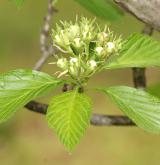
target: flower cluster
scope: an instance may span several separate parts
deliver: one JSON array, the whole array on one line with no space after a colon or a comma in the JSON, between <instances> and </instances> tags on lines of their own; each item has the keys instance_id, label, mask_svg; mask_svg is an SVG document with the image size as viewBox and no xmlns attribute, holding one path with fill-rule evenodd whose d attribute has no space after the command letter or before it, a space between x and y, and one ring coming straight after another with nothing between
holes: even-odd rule
<instances>
[{"instance_id":1,"label":"flower cluster","mask_svg":"<svg viewBox=\"0 0 160 165\"><path fill-rule=\"evenodd\" d=\"M104 64L105 64L106 60L108 60L110 56L114 55L118 55L118 53L121 47L121 38L116 38L110 30L106 27L102 30L95 22L95 20L90 20L83 17L78 22L77 18L75 23L69 22L61 22L61 25L56 25L56 29L52 30L52 37L55 48L56 47L62 51L66 53L70 56L68 58L63 56L57 59L57 66L63 70L63 71L60 75L60 76L66 74L70 76L75 82L81 84L85 82L88 78L96 72L102 69Z\"/></svg>"}]
</instances>

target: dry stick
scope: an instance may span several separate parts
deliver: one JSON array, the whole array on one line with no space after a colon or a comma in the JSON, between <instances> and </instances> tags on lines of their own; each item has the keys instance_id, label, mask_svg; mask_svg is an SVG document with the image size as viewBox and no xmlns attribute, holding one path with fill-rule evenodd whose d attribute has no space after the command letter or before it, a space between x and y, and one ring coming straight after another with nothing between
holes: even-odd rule
<instances>
[{"instance_id":1,"label":"dry stick","mask_svg":"<svg viewBox=\"0 0 160 165\"><path fill-rule=\"evenodd\" d=\"M48 46L48 41L50 30L51 25L52 21L52 18L55 11L56 13L56 11L53 6L53 0L48 0L48 10L46 16L44 18L44 24L41 31L40 38L40 50L42 55L40 59L38 60L33 69L36 70L41 70L42 67L50 56L50 55L55 54L55 51L52 46Z\"/></svg>"}]
</instances>

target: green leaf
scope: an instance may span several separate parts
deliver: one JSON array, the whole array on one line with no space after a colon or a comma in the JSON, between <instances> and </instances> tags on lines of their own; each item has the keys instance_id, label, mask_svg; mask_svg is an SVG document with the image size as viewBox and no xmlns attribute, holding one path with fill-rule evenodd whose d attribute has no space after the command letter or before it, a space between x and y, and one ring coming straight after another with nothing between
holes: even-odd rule
<instances>
[{"instance_id":1,"label":"green leaf","mask_svg":"<svg viewBox=\"0 0 160 165\"><path fill-rule=\"evenodd\" d=\"M156 41L153 39L151 37L140 34L132 34L122 45L122 50L121 50L119 55L115 56L109 60L107 62L105 66L106 69L125 68L128 67L149 67L160 66L160 42Z\"/></svg>"},{"instance_id":2,"label":"green leaf","mask_svg":"<svg viewBox=\"0 0 160 165\"><path fill-rule=\"evenodd\" d=\"M119 86L115 87L111 87L103 89L99 89L101 90L109 96L126 115L130 118L140 127L147 131L154 133L160 133L160 99L157 98L142 90L124 86Z\"/></svg>"},{"instance_id":3,"label":"green leaf","mask_svg":"<svg viewBox=\"0 0 160 165\"><path fill-rule=\"evenodd\" d=\"M48 75L48 74L36 71L19 69L19 70L10 71L10 72L3 74L0 75L0 123L1 123L9 119L16 111L22 107L27 103L33 99L37 97L47 93L50 90L54 89L57 85L61 83L61 81Z\"/></svg>"},{"instance_id":4,"label":"green leaf","mask_svg":"<svg viewBox=\"0 0 160 165\"><path fill-rule=\"evenodd\" d=\"M48 109L47 115L47 119L50 127L54 129L60 140L63 143L67 150L71 151L75 146L75 145L79 143L80 139L83 135L90 122L91 108L91 102L90 98L86 95L82 93L78 93L78 92L79 91L75 90L74 91L66 92L57 96L54 97L51 102Z\"/></svg>"},{"instance_id":5,"label":"green leaf","mask_svg":"<svg viewBox=\"0 0 160 165\"><path fill-rule=\"evenodd\" d=\"M94 14L94 15L99 17L107 21L117 20L117 19L121 18L123 14L122 11L121 12L114 3L110 0L74 0L77 2L81 5L86 9Z\"/></svg>"},{"instance_id":6,"label":"green leaf","mask_svg":"<svg viewBox=\"0 0 160 165\"><path fill-rule=\"evenodd\" d=\"M156 96L156 97L160 98L160 83L158 83L150 85L147 89L147 92L151 94L152 95Z\"/></svg>"},{"instance_id":7,"label":"green leaf","mask_svg":"<svg viewBox=\"0 0 160 165\"><path fill-rule=\"evenodd\" d=\"M9 1L13 1L18 7L22 5L24 2L24 0L11 0Z\"/></svg>"}]
</instances>

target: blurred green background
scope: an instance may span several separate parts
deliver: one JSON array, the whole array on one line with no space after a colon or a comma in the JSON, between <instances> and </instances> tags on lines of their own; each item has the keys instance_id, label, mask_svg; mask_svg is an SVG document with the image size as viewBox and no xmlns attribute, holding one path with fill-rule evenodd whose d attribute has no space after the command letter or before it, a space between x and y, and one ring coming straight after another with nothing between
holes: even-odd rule
<instances>
[{"instance_id":1,"label":"blurred green background","mask_svg":"<svg viewBox=\"0 0 160 165\"><path fill-rule=\"evenodd\" d=\"M28 111L25 109L21 109L10 121L0 126L0 165L37 165L90 165L88 164L96 165L151 165L160 165L160 136L147 133L140 129L135 127L98 127L90 126L81 142L76 148L72 154L68 154L60 143L54 132L47 127L47 123L44 116ZM46 12L47 6L46 0L41 0L37 1L27 0L23 6L18 10L15 5L6 0L1 0L0 5L0 73L18 68L32 68L33 66L40 56L39 47L39 35L42 23L43 23L42 19ZM101 86L114 85L126 85L133 86L132 82L131 69L123 69L121 70L107 71L94 76L89 83L89 87L101 85ZM58 12L54 17L53 22L53 26L59 19L64 20L64 19L71 20L75 19L75 14L91 17L95 17L72 0L60 0L57 6ZM111 28L118 34L122 34L124 38L133 32L141 32L143 27L143 23L141 23L131 16L127 15L119 21L112 23ZM120 110L107 98L101 94L90 93L90 94L94 100L94 112L98 113L115 114L121 114ZM160 81L160 76L159 69L147 69L147 74L148 84L153 84ZM54 74L55 69L53 65L46 64L42 71ZM60 91L60 89L54 93L40 99L43 102L48 103L50 97ZM154 37L158 39L160 34L154 32ZM97 19L102 24L107 23L105 21ZM49 61L54 61L53 56Z\"/></svg>"}]
</instances>

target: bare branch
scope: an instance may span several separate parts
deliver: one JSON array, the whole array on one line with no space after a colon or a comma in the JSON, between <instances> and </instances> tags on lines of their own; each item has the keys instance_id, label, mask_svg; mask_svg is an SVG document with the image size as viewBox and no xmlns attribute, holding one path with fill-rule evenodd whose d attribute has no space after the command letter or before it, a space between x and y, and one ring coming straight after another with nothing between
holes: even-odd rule
<instances>
[{"instance_id":1,"label":"bare branch","mask_svg":"<svg viewBox=\"0 0 160 165\"><path fill-rule=\"evenodd\" d=\"M26 108L31 111L34 112L42 114L46 114L47 113L48 105L47 104L43 104L35 101L30 101L29 103L25 105Z\"/></svg>"},{"instance_id":2,"label":"bare branch","mask_svg":"<svg viewBox=\"0 0 160 165\"><path fill-rule=\"evenodd\" d=\"M93 114L91 118L91 121L90 121L92 125L97 126L135 126L135 124L126 116L111 115L97 114Z\"/></svg>"},{"instance_id":3,"label":"bare branch","mask_svg":"<svg viewBox=\"0 0 160 165\"><path fill-rule=\"evenodd\" d=\"M107 115L93 114L91 118L91 121L90 121L92 125L99 126L113 126L111 125L120 126L133 126L135 125L128 117L124 116L119 116ZM44 114L44 116L47 112L48 105L47 104L43 104L35 101L32 101L30 102L25 106L27 109L32 111L35 112L42 114Z\"/></svg>"},{"instance_id":4,"label":"bare branch","mask_svg":"<svg viewBox=\"0 0 160 165\"><path fill-rule=\"evenodd\" d=\"M146 87L146 77L145 73L146 69L144 68L134 68L132 69L133 73L133 79L134 87L137 88L145 89Z\"/></svg>"},{"instance_id":5,"label":"bare branch","mask_svg":"<svg viewBox=\"0 0 160 165\"><path fill-rule=\"evenodd\" d=\"M135 16L136 18L145 23L149 25L155 29L159 31L160 31L160 18L159 20L160 14L160 1L158 0L114 0L117 4L128 12Z\"/></svg>"},{"instance_id":6,"label":"bare branch","mask_svg":"<svg viewBox=\"0 0 160 165\"><path fill-rule=\"evenodd\" d=\"M46 16L44 18L44 24L41 31L40 38L40 50L42 55L40 59L38 60L33 69L35 70L39 70L41 69L43 65L47 60L50 56L51 54L55 54L55 50L54 49L51 45L49 47L48 41L50 30L51 25L52 21L53 14L56 12L57 12L55 8L54 10L53 4L53 0L48 0L48 10Z\"/></svg>"},{"instance_id":7,"label":"bare branch","mask_svg":"<svg viewBox=\"0 0 160 165\"><path fill-rule=\"evenodd\" d=\"M135 88L140 88L145 89L146 87L146 77L145 73L146 69L144 68L133 68L133 80ZM145 25L144 29L142 31L143 34L151 36L149 35L152 35L153 31L153 28L151 26L147 25Z\"/></svg>"}]
</instances>

